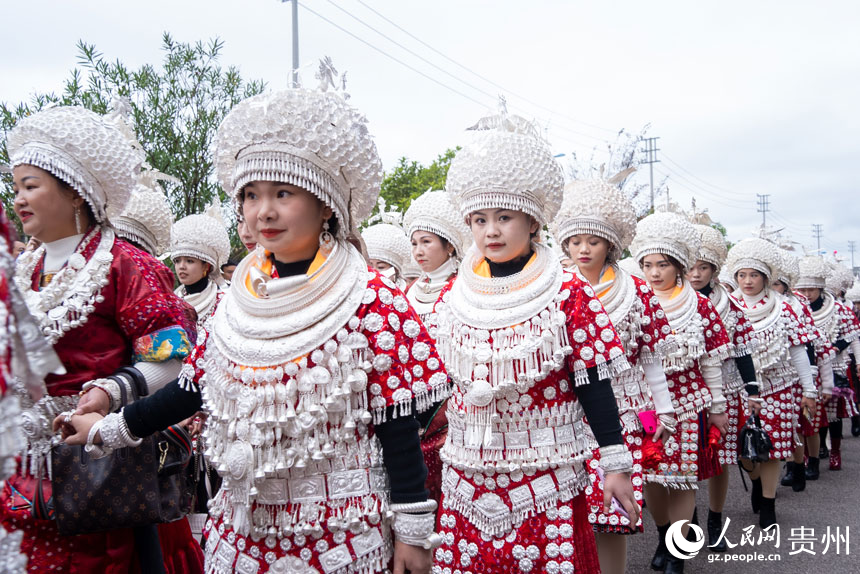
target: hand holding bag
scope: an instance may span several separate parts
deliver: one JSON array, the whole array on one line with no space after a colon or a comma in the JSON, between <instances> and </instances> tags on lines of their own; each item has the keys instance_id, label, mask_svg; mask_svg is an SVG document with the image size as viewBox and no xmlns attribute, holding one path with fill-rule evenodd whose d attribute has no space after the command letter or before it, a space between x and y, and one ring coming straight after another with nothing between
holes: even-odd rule
<instances>
[{"instance_id":1,"label":"hand holding bag","mask_svg":"<svg viewBox=\"0 0 860 574\"><path fill-rule=\"evenodd\" d=\"M765 462L770 460L770 451L772 448L772 442L766 431L762 428L760 419L758 415L753 415L747 419L743 428L741 429L739 437L738 456L753 462Z\"/></svg>"},{"instance_id":2,"label":"hand holding bag","mask_svg":"<svg viewBox=\"0 0 860 574\"><path fill-rule=\"evenodd\" d=\"M142 440L140 446L122 448L103 458L93 459L82 446L58 445L51 450L52 479L52 499L46 502L42 496L41 479L34 504L34 513L55 519L60 533L64 535L74 535L169 522L183 518L190 510L194 486L187 470L192 455L191 440L184 428L175 425ZM122 392L123 407L127 396Z\"/></svg>"}]
</instances>

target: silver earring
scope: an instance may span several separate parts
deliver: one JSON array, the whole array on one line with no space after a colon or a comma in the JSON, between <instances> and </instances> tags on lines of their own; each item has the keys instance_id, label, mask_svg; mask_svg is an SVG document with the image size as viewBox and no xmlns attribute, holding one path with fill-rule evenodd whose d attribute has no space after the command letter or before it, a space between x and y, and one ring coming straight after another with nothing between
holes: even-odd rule
<instances>
[{"instance_id":1,"label":"silver earring","mask_svg":"<svg viewBox=\"0 0 860 574\"><path fill-rule=\"evenodd\" d=\"M79 235L83 233L82 228L81 219L81 215L79 206L75 206L74 211L75 224L76 228L76 233Z\"/></svg>"},{"instance_id":2,"label":"silver earring","mask_svg":"<svg viewBox=\"0 0 860 574\"><path fill-rule=\"evenodd\" d=\"M680 287L683 286L683 280L681 275L680 274L676 276L676 286Z\"/></svg>"},{"instance_id":3,"label":"silver earring","mask_svg":"<svg viewBox=\"0 0 860 574\"><path fill-rule=\"evenodd\" d=\"M335 240L332 235L329 231L329 224L326 220L323 224L323 230L319 237L319 241L321 250L326 254L330 253L334 247Z\"/></svg>"}]
</instances>

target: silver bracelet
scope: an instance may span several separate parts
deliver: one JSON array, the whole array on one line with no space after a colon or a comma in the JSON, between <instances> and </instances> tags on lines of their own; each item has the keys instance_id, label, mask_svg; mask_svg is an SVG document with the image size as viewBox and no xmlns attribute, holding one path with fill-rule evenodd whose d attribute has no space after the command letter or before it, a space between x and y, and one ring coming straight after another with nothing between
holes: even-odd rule
<instances>
[{"instance_id":1,"label":"silver bracelet","mask_svg":"<svg viewBox=\"0 0 860 574\"><path fill-rule=\"evenodd\" d=\"M812 391L803 391L802 395L805 399L806 398L818 399L818 393L817 389Z\"/></svg>"},{"instance_id":2,"label":"silver bracelet","mask_svg":"<svg viewBox=\"0 0 860 574\"><path fill-rule=\"evenodd\" d=\"M758 397L748 397L748 401L761 404L765 401L762 398Z\"/></svg>"},{"instance_id":3,"label":"silver bracelet","mask_svg":"<svg viewBox=\"0 0 860 574\"><path fill-rule=\"evenodd\" d=\"M433 499L427 499L429 500L419 502L409 503L395 503L390 505L390 510L394 512L415 513L435 512L437 508L437 502Z\"/></svg>"},{"instance_id":4,"label":"silver bracelet","mask_svg":"<svg viewBox=\"0 0 860 574\"><path fill-rule=\"evenodd\" d=\"M632 455L625 445L621 444L599 447L600 457L600 466L606 474L617 473L628 473L633 471L633 459Z\"/></svg>"},{"instance_id":5,"label":"silver bracelet","mask_svg":"<svg viewBox=\"0 0 860 574\"><path fill-rule=\"evenodd\" d=\"M660 424L671 434L675 434L677 427L677 420L674 413L658 413L657 416Z\"/></svg>"},{"instance_id":6,"label":"silver bracelet","mask_svg":"<svg viewBox=\"0 0 860 574\"><path fill-rule=\"evenodd\" d=\"M709 408L709 414L725 414L727 411L727 405L725 399L720 402L716 403L712 402L711 406Z\"/></svg>"},{"instance_id":7,"label":"silver bracelet","mask_svg":"<svg viewBox=\"0 0 860 574\"><path fill-rule=\"evenodd\" d=\"M112 450L127 447L134 447L138 446L142 443L142 439L133 436L128 429L127 423L121 411L119 412L110 414L102 420L101 435L103 444Z\"/></svg>"},{"instance_id":8,"label":"silver bracelet","mask_svg":"<svg viewBox=\"0 0 860 574\"><path fill-rule=\"evenodd\" d=\"M102 390L108 395L110 403L109 406L109 412L114 412L121 407L121 394L119 385L115 380L101 378L86 382L82 388L82 392L86 393L93 388L97 388Z\"/></svg>"},{"instance_id":9,"label":"silver bracelet","mask_svg":"<svg viewBox=\"0 0 860 574\"><path fill-rule=\"evenodd\" d=\"M397 540L406 544L423 548L429 551L440 546L442 541L441 536L435 532L436 517L434 512L428 512L417 514L412 514L398 511L394 511L394 518L392 529Z\"/></svg>"},{"instance_id":10,"label":"silver bracelet","mask_svg":"<svg viewBox=\"0 0 860 574\"><path fill-rule=\"evenodd\" d=\"M92 458L97 459L111 454L112 450L106 447L94 444L95 435L101 431L104 423L104 419L101 419L93 424L88 434L84 450L91 455Z\"/></svg>"}]
</instances>

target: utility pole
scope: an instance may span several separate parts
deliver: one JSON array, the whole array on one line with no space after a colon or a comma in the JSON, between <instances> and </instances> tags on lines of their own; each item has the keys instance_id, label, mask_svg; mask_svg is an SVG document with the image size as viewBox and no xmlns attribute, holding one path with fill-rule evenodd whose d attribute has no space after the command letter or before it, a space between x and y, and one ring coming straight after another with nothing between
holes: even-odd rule
<instances>
[{"instance_id":1,"label":"utility pole","mask_svg":"<svg viewBox=\"0 0 860 574\"><path fill-rule=\"evenodd\" d=\"M757 205L758 203L757 211L762 214L762 229L764 232L766 225L766 214L769 210L769 194L757 194Z\"/></svg>"},{"instance_id":2,"label":"utility pole","mask_svg":"<svg viewBox=\"0 0 860 574\"><path fill-rule=\"evenodd\" d=\"M656 146L658 137L644 138L646 159L642 162L650 164L650 201L651 211L654 212L655 206L654 181L653 164L659 162L656 155L659 150Z\"/></svg>"},{"instance_id":3,"label":"utility pole","mask_svg":"<svg viewBox=\"0 0 860 574\"><path fill-rule=\"evenodd\" d=\"M854 262L854 255L856 248L856 242L852 240L848 242L849 250L851 254L851 267L853 273L855 265Z\"/></svg>"},{"instance_id":4,"label":"utility pole","mask_svg":"<svg viewBox=\"0 0 860 574\"><path fill-rule=\"evenodd\" d=\"M820 243L821 245L822 228L823 228L822 224L813 224L813 235L817 241L817 255L821 255Z\"/></svg>"},{"instance_id":5,"label":"utility pole","mask_svg":"<svg viewBox=\"0 0 860 574\"><path fill-rule=\"evenodd\" d=\"M290 2L292 6L292 62L291 79L290 83L293 88L298 87L299 50L298 35L298 0L281 0L282 3Z\"/></svg>"}]
</instances>

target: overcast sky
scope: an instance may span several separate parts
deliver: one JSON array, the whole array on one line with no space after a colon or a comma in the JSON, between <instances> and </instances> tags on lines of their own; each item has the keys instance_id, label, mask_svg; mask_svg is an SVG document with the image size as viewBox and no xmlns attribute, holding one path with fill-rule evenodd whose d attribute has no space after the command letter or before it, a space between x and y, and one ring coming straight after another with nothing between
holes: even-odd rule
<instances>
[{"instance_id":1,"label":"overcast sky","mask_svg":"<svg viewBox=\"0 0 860 574\"><path fill-rule=\"evenodd\" d=\"M505 93L509 110L539 121L557 154L587 154L622 128L635 132L650 122L650 135L660 137L655 180L667 176L671 197L686 209L692 197L728 228L731 240L744 238L762 219L755 209L756 193L770 194L770 221L785 227L794 240L813 247L812 223L823 224L822 248L848 255L848 240L860 240L860 208L857 204L860 156L860 3L820 1L580 1L438 0L434 2L383 0L305 0L306 6L369 43L437 80L430 80L383 55L300 6L300 57L308 85L320 56L330 55L339 71L347 70L351 101L367 115L386 169L402 155L425 163L464 140L464 128L496 108L497 94ZM4 0L0 64L0 101L17 102L38 91L58 91L76 62L75 44L80 38L130 66L161 62L161 32L168 31L180 42L219 37L226 42L221 63L239 66L244 77L264 79L271 88L286 87L291 63L290 6L277 0L150 0L146 2ZM422 61L351 17L349 13L431 62ZM446 59L388 23L362 2L450 59ZM637 176L647 182L647 168Z\"/></svg>"}]
</instances>

